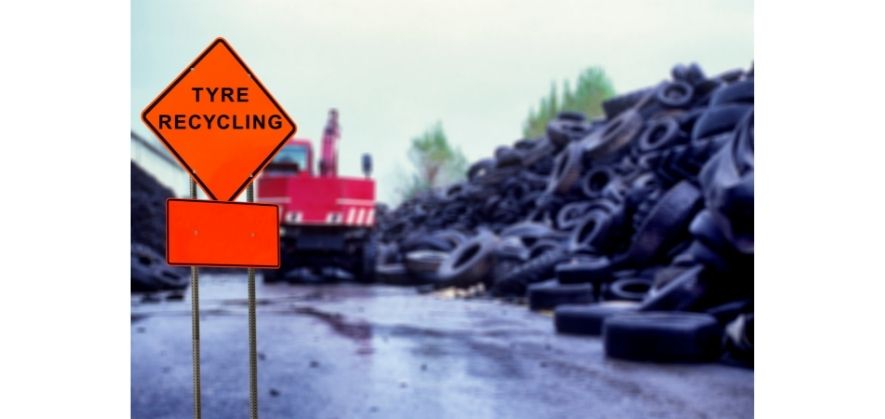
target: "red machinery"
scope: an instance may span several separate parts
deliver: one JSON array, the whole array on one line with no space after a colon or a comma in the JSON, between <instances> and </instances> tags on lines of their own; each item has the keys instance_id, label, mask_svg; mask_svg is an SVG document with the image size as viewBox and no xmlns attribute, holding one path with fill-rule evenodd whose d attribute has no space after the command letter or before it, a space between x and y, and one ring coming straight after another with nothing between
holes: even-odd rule
<instances>
[{"instance_id":1,"label":"red machinery","mask_svg":"<svg viewBox=\"0 0 885 419\"><path fill-rule=\"evenodd\" d=\"M371 170L371 157L367 154L363 155L363 172L366 178L342 177L337 175L337 145L340 135L337 110L331 109L324 133L318 173L314 173L314 156L310 140L292 138L268 166L259 179L257 185L257 201L279 204L281 217L281 268L276 271L265 271L265 280L272 281L279 279L294 268L306 268L313 271L330 266L346 269L361 280L371 280L374 274L375 245L372 233L375 215L375 181L369 178Z\"/></svg>"}]
</instances>

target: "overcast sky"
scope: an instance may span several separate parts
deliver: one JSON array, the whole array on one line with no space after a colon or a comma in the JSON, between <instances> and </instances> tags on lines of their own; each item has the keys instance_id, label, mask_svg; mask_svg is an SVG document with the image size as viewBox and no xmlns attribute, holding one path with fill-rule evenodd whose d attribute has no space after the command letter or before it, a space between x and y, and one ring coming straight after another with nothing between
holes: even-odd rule
<instances>
[{"instance_id":1,"label":"overcast sky","mask_svg":"<svg viewBox=\"0 0 885 419\"><path fill-rule=\"evenodd\" d=\"M605 68L619 93L655 83L667 77L673 64L697 61L709 75L737 67L748 67L753 58L753 3L745 0L641 1L552 0L534 1L471 0L435 2L415 0L358 1L233 0L194 1L146 0L132 2L132 130L153 138L138 116L145 106L218 35L227 39L299 126L298 136L313 139L317 145L329 107L339 108L342 131L340 171L352 175L360 174L360 154L370 151L374 158L380 199L391 201L398 181L411 169L406 153L410 139L436 121L441 121L450 140L472 161L491 154L496 146L518 140L525 115L549 89L550 81L574 80L582 69L596 64Z\"/></svg>"}]
</instances>

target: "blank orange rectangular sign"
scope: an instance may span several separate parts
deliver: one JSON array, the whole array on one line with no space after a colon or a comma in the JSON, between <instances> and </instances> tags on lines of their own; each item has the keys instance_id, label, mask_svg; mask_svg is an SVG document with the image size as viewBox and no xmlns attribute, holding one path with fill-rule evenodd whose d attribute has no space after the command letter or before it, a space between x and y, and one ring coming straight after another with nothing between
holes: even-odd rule
<instances>
[{"instance_id":1,"label":"blank orange rectangular sign","mask_svg":"<svg viewBox=\"0 0 885 419\"><path fill-rule=\"evenodd\" d=\"M167 262L171 265L185 265L231 267L277 268L280 264L279 235L279 218L277 205L233 202L175 199L167 199Z\"/></svg>"}]
</instances>

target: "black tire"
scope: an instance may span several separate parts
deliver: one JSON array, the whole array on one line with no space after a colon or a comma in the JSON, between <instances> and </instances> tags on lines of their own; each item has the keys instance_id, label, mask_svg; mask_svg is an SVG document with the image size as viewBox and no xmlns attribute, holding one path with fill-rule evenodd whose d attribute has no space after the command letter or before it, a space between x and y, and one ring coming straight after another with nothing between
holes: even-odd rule
<instances>
[{"instance_id":1,"label":"black tire","mask_svg":"<svg viewBox=\"0 0 885 419\"><path fill-rule=\"evenodd\" d=\"M673 67L671 71L672 79L686 82L692 85L695 85L703 81L706 77L699 65L695 63L692 63L687 66L680 64Z\"/></svg>"},{"instance_id":2,"label":"black tire","mask_svg":"<svg viewBox=\"0 0 885 419\"><path fill-rule=\"evenodd\" d=\"M741 366L752 368L754 364L754 313L747 313L740 315L728 324L725 329L724 338L724 349L726 353L725 359Z\"/></svg>"},{"instance_id":3,"label":"black tire","mask_svg":"<svg viewBox=\"0 0 885 419\"><path fill-rule=\"evenodd\" d=\"M611 279L613 269L612 264L608 257L604 256L584 256L565 263L560 263L555 266L555 271L556 277L560 283L568 284L579 283L592 283L596 285L598 291L601 287L598 285Z\"/></svg>"},{"instance_id":4,"label":"black tire","mask_svg":"<svg viewBox=\"0 0 885 419\"><path fill-rule=\"evenodd\" d=\"M720 356L722 330L715 318L707 314L693 313L649 312L645 313L623 314L607 318L604 323L603 330L605 353L610 357L636 361L655 362L675 362L682 363L703 362L716 360Z\"/></svg>"},{"instance_id":5,"label":"black tire","mask_svg":"<svg viewBox=\"0 0 885 419\"><path fill-rule=\"evenodd\" d=\"M371 283L375 281L376 267L379 259L378 248L378 242L374 235L369 236L363 244L359 254L359 266L356 267L355 274L357 281L365 283Z\"/></svg>"},{"instance_id":6,"label":"black tire","mask_svg":"<svg viewBox=\"0 0 885 419\"><path fill-rule=\"evenodd\" d=\"M710 211L705 209L698 213L690 225L689 230L695 238L703 243L708 247L712 249L723 250L727 250L732 247L731 242L718 227L715 222Z\"/></svg>"},{"instance_id":7,"label":"black tire","mask_svg":"<svg viewBox=\"0 0 885 419\"><path fill-rule=\"evenodd\" d=\"M641 302L650 289L652 283L650 280L635 278L625 278L616 280L611 283L607 289L606 294L608 300L616 300Z\"/></svg>"},{"instance_id":8,"label":"black tire","mask_svg":"<svg viewBox=\"0 0 885 419\"><path fill-rule=\"evenodd\" d=\"M560 305L556 307L554 314L554 325L558 333L591 336L598 336L602 334L602 329L605 319L611 316L627 313L631 313L636 311L638 304L626 301L612 301L593 304L569 305Z\"/></svg>"},{"instance_id":9,"label":"black tire","mask_svg":"<svg viewBox=\"0 0 885 419\"><path fill-rule=\"evenodd\" d=\"M158 291L160 288L154 279L152 267L150 262L146 263L138 257L133 249L131 259L131 291L136 292L149 292Z\"/></svg>"},{"instance_id":10,"label":"black tire","mask_svg":"<svg viewBox=\"0 0 885 419\"><path fill-rule=\"evenodd\" d=\"M571 231L578 225L579 225L586 215L588 211L587 210L592 203L585 201L580 201L567 204L558 210L556 217L556 226L559 231Z\"/></svg>"},{"instance_id":11,"label":"black tire","mask_svg":"<svg viewBox=\"0 0 885 419\"><path fill-rule=\"evenodd\" d=\"M495 167L495 161L492 159L483 159L475 163L470 166L467 173L467 176L470 181L474 181L480 178L488 175L491 170Z\"/></svg>"},{"instance_id":12,"label":"black tire","mask_svg":"<svg viewBox=\"0 0 885 419\"><path fill-rule=\"evenodd\" d=\"M704 192L705 202L716 224L737 249L746 254L753 254L754 244L754 179L753 146L753 112L751 111L731 139L730 143L709 160L700 172L699 179Z\"/></svg>"},{"instance_id":13,"label":"black tire","mask_svg":"<svg viewBox=\"0 0 885 419\"><path fill-rule=\"evenodd\" d=\"M463 234L455 230L449 229L440 230L433 233L432 236L436 239L443 241L446 245L443 251L451 251L455 249L460 244L467 240L467 237Z\"/></svg>"},{"instance_id":14,"label":"black tire","mask_svg":"<svg viewBox=\"0 0 885 419\"><path fill-rule=\"evenodd\" d=\"M462 244L451 253L446 258L439 267L436 285L440 287L453 286L463 287L485 281L491 272L494 261L494 251L497 246L497 237L489 233L483 232Z\"/></svg>"},{"instance_id":15,"label":"black tire","mask_svg":"<svg viewBox=\"0 0 885 419\"><path fill-rule=\"evenodd\" d=\"M631 264L644 265L664 254L674 244L679 242L688 235L688 227L695 214L699 211L703 204L700 191L687 181L682 181L671 188L658 200L634 236L632 244L626 257Z\"/></svg>"},{"instance_id":16,"label":"black tire","mask_svg":"<svg viewBox=\"0 0 885 419\"><path fill-rule=\"evenodd\" d=\"M700 279L704 267L696 266L684 271L659 288L652 288L640 307L639 311L690 311L702 308L704 300L708 293Z\"/></svg>"},{"instance_id":17,"label":"black tire","mask_svg":"<svg viewBox=\"0 0 885 419\"><path fill-rule=\"evenodd\" d=\"M678 122L672 117L660 118L648 123L647 127L639 137L637 146L640 153L646 153L666 149L676 144L684 142L687 140L681 133Z\"/></svg>"},{"instance_id":18,"label":"black tire","mask_svg":"<svg viewBox=\"0 0 885 419\"><path fill-rule=\"evenodd\" d=\"M655 94L657 101L663 105L670 108L686 108L691 104L694 96L694 89L691 84L679 80L670 82L664 82L656 89Z\"/></svg>"},{"instance_id":19,"label":"black tire","mask_svg":"<svg viewBox=\"0 0 885 419\"><path fill-rule=\"evenodd\" d=\"M711 107L703 113L695 123L692 132L692 141L695 142L720 134L726 133L734 130L737 125L747 114L753 110L752 105L736 104L730 104Z\"/></svg>"},{"instance_id":20,"label":"black tire","mask_svg":"<svg viewBox=\"0 0 885 419\"><path fill-rule=\"evenodd\" d=\"M569 248L572 252L581 250L592 251L596 250L600 242L606 241L611 217L611 215L598 210L593 210L588 213L572 231L569 240Z\"/></svg>"},{"instance_id":21,"label":"black tire","mask_svg":"<svg viewBox=\"0 0 885 419\"><path fill-rule=\"evenodd\" d=\"M648 96L654 92L654 87L639 90L616 96L604 101L602 105L606 118L610 120L615 118L626 110L633 108L639 104Z\"/></svg>"},{"instance_id":22,"label":"black tire","mask_svg":"<svg viewBox=\"0 0 885 419\"><path fill-rule=\"evenodd\" d=\"M404 264L407 270L411 274L421 276L435 274L443 262L450 254L445 252L430 250L417 250L405 253Z\"/></svg>"},{"instance_id":23,"label":"black tire","mask_svg":"<svg viewBox=\"0 0 885 419\"><path fill-rule=\"evenodd\" d=\"M140 243L131 243L131 290L138 292L149 292L163 290L179 290L187 288L189 279L182 271L171 267L166 263L165 258L152 248Z\"/></svg>"},{"instance_id":24,"label":"black tire","mask_svg":"<svg viewBox=\"0 0 885 419\"><path fill-rule=\"evenodd\" d=\"M378 282L393 285L414 285L419 283L409 275L404 265L397 263L391 264L383 264L376 267L376 278Z\"/></svg>"},{"instance_id":25,"label":"black tire","mask_svg":"<svg viewBox=\"0 0 885 419\"><path fill-rule=\"evenodd\" d=\"M605 189L613 182L617 175L611 168L603 166L588 170L581 180L581 190L588 199L595 199L601 197Z\"/></svg>"},{"instance_id":26,"label":"black tire","mask_svg":"<svg viewBox=\"0 0 885 419\"><path fill-rule=\"evenodd\" d=\"M550 182L546 191L558 194L565 194L579 181L583 165L583 153L581 143L576 142L570 144L561 152L556 160L554 172L550 178Z\"/></svg>"},{"instance_id":27,"label":"black tire","mask_svg":"<svg viewBox=\"0 0 885 419\"><path fill-rule=\"evenodd\" d=\"M556 265L564 260L568 256L564 248L560 247L552 250L519 266L502 278L496 278L494 286L494 293L497 295L522 296L525 294L528 284L539 282L545 279L553 276Z\"/></svg>"},{"instance_id":28,"label":"black tire","mask_svg":"<svg viewBox=\"0 0 885 419\"><path fill-rule=\"evenodd\" d=\"M609 160L627 147L641 131L643 124L643 117L636 111L631 109L623 112L618 117L607 122L603 129L598 129L593 132L586 138L580 142L583 148L584 158L592 162L600 162Z\"/></svg>"},{"instance_id":29,"label":"black tire","mask_svg":"<svg viewBox=\"0 0 885 419\"><path fill-rule=\"evenodd\" d=\"M753 310L753 299L742 299L719 305L706 310L705 312L715 317L720 324L725 325L731 322L741 314L751 313Z\"/></svg>"},{"instance_id":30,"label":"black tire","mask_svg":"<svg viewBox=\"0 0 885 419\"><path fill-rule=\"evenodd\" d=\"M547 137L556 148L561 148L565 146L569 143L580 139L587 135L590 130L590 124L582 120L568 119L561 119L557 118L550 121L546 128Z\"/></svg>"},{"instance_id":31,"label":"black tire","mask_svg":"<svg viewBox=\"0 0 885 419\"><path fill-rule=\"evenodd\" d=\"M522 165L522 153L512 148L506 146L502 146L495 149L496 167L509 167Z\"/></svg>"},{"instance_id":32,"label":"black tire","mask_svg":"<svg viewBox=\"0 0 885 419\"><path fill-rule=\"evenodd\" d=\"M593 287L589 284L569 284L565 285L555 284L551 285L543 284L536 284L528 287L528 291L529 309L534 311L541 310L551 310L560 305L565 304L571 304L592 303L594 299Z\"/></svg>"},{"instance_id":33,"label":"black tire","mask_svg":"<svg viewBox=\"0 0 885 419\"><path fill-rule=\"evenodd\" d=\"M710 106L715 106L725 104L731 104L733 103L754 105L754 82L752 79L737 82L727 85L719 87L713 94L710 101Z\"/></svg>"}]
</instances>

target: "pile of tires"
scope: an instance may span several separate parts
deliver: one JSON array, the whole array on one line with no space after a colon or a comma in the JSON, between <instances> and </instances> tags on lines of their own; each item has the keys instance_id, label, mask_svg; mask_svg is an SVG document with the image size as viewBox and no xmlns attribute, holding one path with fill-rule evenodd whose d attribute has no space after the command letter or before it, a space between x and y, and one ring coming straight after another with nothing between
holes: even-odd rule
<instances>
[{"instance_id":1,"label":"pile of tires","mask_svg":"<svg viewBox=\"0 0 885 419\"><path fill-rule=\"evenodd\" d=\"M187 270L168 266L165 261L166 218L165 204L167 199L173 197L172 191L162 185L133 161L131 168L131 292L151 292L169 290L180 290L186 288L188 284Z\"/></svg>"},{"instance_id":2,"label":"pile of tires","mask_svg":"<svg viewBox=\"0 0 885 419\"><path fill-rule=\"evenodd\" d=\"M754 156L754 70L733 70L710 78L696 64L675 66L668 81L610 99L604 103L605 118L589 120L577 112L562 112L548 124L545 136L498 147L493 156L470 165L466 181L418 196L385 213L377 220L382 252L379 261L387 271L396 272L401 283L465 287L483 283L494 296L528 298L530 307L553 311L557 330L563 333L603 335L608 355L626 359L682 362L715 360L724 355L741 363L752 364Z\"/></svg>"}]
</instances>

